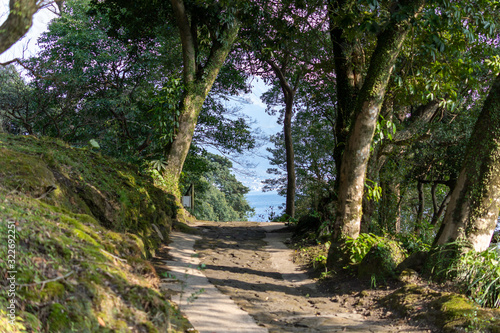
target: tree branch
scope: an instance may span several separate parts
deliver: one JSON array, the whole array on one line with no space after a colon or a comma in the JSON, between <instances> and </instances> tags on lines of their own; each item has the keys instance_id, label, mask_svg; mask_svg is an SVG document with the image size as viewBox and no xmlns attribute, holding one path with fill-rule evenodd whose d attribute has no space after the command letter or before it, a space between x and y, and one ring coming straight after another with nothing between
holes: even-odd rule
<instances>
[{"instance_id":1,"label":"tree branch","mask_svg":"<svg viewBox=\"0 0 500 333\"><path fill-rule=\"evenodd\" d=\"M24 36L31 27L33 22L33 15L39 10L40 6L38 5L36 0L9 0L9 14L6 20L0 27L0 55L4 52Z\"/></svg>"},{"instance_id":2,"label":"tree branch","mask_svg":"<svg viewBox=\"0 0 500 333\"><path fill-rule=\"evenodd\" d=\"M183 55L183 64L184 68L183 70L184 80L186 84L194 82L196 75L196 65L195 36L194 37L191 31L191 28L187 14L184 4L183 0L171 0L172 5L176 17L182 45Z\"/></svg>"}]
</instances>

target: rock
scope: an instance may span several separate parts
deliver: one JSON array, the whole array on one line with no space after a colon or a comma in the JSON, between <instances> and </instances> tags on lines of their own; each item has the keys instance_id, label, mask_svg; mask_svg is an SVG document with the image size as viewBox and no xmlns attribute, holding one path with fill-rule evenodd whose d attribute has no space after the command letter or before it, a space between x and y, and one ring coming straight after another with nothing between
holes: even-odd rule
<instances>
[{"instance_id":1,"label":"rock","mask_svg":"<svg viewBox=\"0 0 500 333\"><path fill-rule=\"evenodd\" d=\"M393 241L387 240L387 241L379 243L373 246L363 259L358 268L358 274L359 278L375 278L377 281L382 280L382 281L395 276L396 267L403 261L405 257L404 253L397 243Z\"/></svg>"},{"instance_id":2,"label":"rock","mask_svg":"<svg viewBox=\"0 0 500 333\"><path fill-rule=\"evenodd\" d=\"M428 252L422 251L418 251L413 253L404 260L397 266L396 270L401 272L405 270L406 269L411 269L417 272L421 272L423 268L425 262L428 256Z\"/></svg>"},{"instance_id":3,"label":"rock","mask_svg":"<svg viewBox=\"0 0 500 333\"><path fill-rule=\"evenodd\" d=\"M399 274L398 279L399 280L402 282L407 283L414 283L416 282L418 278L418 274L415 270L408 268L406 269L405 269Z\"/></svg>"}]
</instances>

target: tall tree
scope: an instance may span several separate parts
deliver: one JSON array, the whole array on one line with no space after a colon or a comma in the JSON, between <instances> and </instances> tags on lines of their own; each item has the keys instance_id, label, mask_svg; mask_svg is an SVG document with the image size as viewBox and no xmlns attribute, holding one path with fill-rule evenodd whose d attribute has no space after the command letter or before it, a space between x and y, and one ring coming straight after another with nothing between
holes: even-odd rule
<instances>
[{"instance_id":1,"label":"tall tree","mask_svg":"<svg viewBox=\"0 0 500 333\"><path fill-rule=\"evenodd\" d=\"M158 28L171 33L173 26L177 30L182 51L182 93L177 105L172 105L176 110L173 124L175 128L171 140L164 148L166 164L163 175L173 187L172 191L178 195L177 186L184 162L190 147L198 118L205 100L236 39L240 26L237 2L227 2L209 1L205 2L185 0L177 0L153 2L147 1L127 1L108 0L104 1L93 1L96 7L108 12L113 21L110 33L116 35L121 35L125 39L134 40L158 34Z\"/></svg>"},{"instance_id":2,"label":"tall tree","mask_svg":"<svg viewBox=\"0 0 500 333\"><path fill-rule=\"evenodd\" d=\"M171 1L182 43L184 94L181 101L177 132L172 142L166 149L166 156L167 166L164 173L166 177L178 182L186 156L189 150L197 121L204 102L237 36L240 26L235 10L228 9L224 10L217 2L210 5L186 7L184 1L180 0ZM200 57L199 46L202 38L210 44L206 58ZM209 35L204 34L202 28L204 27L209 30Z\"/></svg>"},{"instance_id":3,"label":"tall tree","mask_svg":"<svg viewBox=\"0 0 500 333\"><path fill-rule=\"evenodd\" d=\"M433 204L433 217L429 217L430 210L417 210L417 216L424 226L436 225L450 197L446 195L447 186L451 190L458 175L465 148L462 144L472 128L477 114L476 105L481 104L479 99L485 83L491 80L490 68L486 65L484 59L492 58L497 52L493 38L487 43L487 36L495 36L495 17L481 10L481 6L490 5L490 2L463 2L459 4L439 1L428 3L417 21L412 26L412 38L407 38L395 66L379 119L381 130L390 122L397 126L397 134L388 136L377 130L372 149L367 175L370 180L379 182L386 197L382 197L381 209L392 207L389 211L403 207L402 213L412 204L406 200L415 192L407 187L420 187L418 193L420 198L417 205L421 209L425 196L431 196ZM388 217L394 222L401 221L397 213L372 215L376 206L365 197L363 205L362 231L371 223L384 221L383 225L393 230ZM406 218L405 230L415 230L414 220ZM423 190L426 184L432 184L431 191ZM392 189L401 193L395 197ZM386 162L393 166L385 166ZM416 216L412 213L406 216Z\"/></svg>"},{"instance_id":4,"label":"tall tree","mask_svg":"<svg viewBox=\"0 0 500 333\"><path fill-rule=\"evenodd\" d=\"M368 69L363 80L363 84L358 94L353 97L354 102L353 119L345 149L342 155L340 170L337 217L334 225L333 240L336 242L348 236L356 238L360 231L360 224L362 213L362 201L364 189L365 178L372 140L390 76L403 42L417 13L421 11L424 0L395 1L389 10L390 18L377 37L376 47L371 56Z\"/></svg>"},{"instance_id":5,"label":"tall tree","mask_svg":"<svg viewBox=\"0 0 500 333\"><path fill-rule=\"evenodd\" d=\"M296 95L301 84L303 84L308 73L317 71L314 65L318 63L324 52L322 41L324 36L322 16L320 12L325 10L323 3L316 1L301 2L291 1L270 2L266 1L256 1L257 14L247 21L242 31L243 43L243 52L250 65L246 64L252 73L262 76L269 83L276 84L281 92L281 96L276 96L277 89L273 90L266 100L269 111L274 112L273 107L282 106L283 142L285 147L286 185L286 199L285 214L293 218L295 214L296 180L296 171L294 145L292 135L292 122L296 101Z\"/></svg>"}]
</instances>

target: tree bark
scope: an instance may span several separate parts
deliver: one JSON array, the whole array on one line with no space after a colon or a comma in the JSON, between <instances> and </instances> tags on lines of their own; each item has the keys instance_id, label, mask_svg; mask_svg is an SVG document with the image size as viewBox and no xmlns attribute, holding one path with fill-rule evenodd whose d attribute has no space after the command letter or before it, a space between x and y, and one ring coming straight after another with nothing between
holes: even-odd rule
<instances>
[{"instance_id":1,"label":"tree bark","mask_svg":"<svg viewBox=\"0 0 500 333\"><path fill-rule=\"evenodd\" d=\"M290 218L294 218L295 214L295 199L296 185L295 162L294 151L292 137L292 131L291 126L293 106L293 94L286 99L285 104L284 131L285 148L286 156L287 178L287 186L286 207L285 212Z\"/></svg>"},{"instance_id":2,"label":"tree bark","mask_svg":"<svg viewBox=\"0 0 500 333\"><path fill-rule=\"evenodd\" d=\"M36 0L9 0L9 7L10 11L8 17L0 27L0 55L8 49L26 34L31 27L33 22L33 16L38 11L39 7Z\"/></svg>"},{"instance_id":3,"label":"tree bark","mask_svg":"<svg viewBox=\"0 0 500 333\"><path fill-rule=\"evenodd\" d=\"M475 251L484 251L489 245L496 225L500 207L500 74L494 81L475 126L467 149L463 165L455 187L452 193L444 219L435 241L435 246L455 241L460 238L467 240Z\"/></svg>"},{"instance_id":4,"label":"tree bark","mask_svg":"<svg viewBox=\"0 0 500 333\"><path fill-rule=\"evenodd\" d=\"M358 93L361 80L361 75L355 73L363 70L354 68L352 59L354 56L354 47L353 42L349 42L345 35L344 29L335 25L335 21L337 16L355 3L353 0L333 0L329 2L330 12L330 25L334 27L330 31L333 48L335 73L336 77L337 103L335 123L335 137L336 143L334 149L334 160L336 167L336 175L335 190L338 191L342 157L346 144L354 112L355 100Z\"/></svg>"},{"instance_id":5,"label":"tree bark","mask_svg":"<svg viewBox=\"0 0 500 333\"><path fill-rule=\"evenodd\" d=\"M398 13L394 15L386 29L378 36L376 48L371 58L369 68L362 87L355 104L355 120L350 131L347 145L343 154L340 173L339 196L337 212L333 235L333 242L337 242L347 237L357 238L360 231L360 224L362 213L362 201L367 164L370 154L370 149L378 117L385 94L386 88L394 65L402 44L409 30L411 18L421 9L424 1L419 0L415 1L400 1ZM403 14L405 19L400 20Z\"/></svg>"},{"instance_id":6,"label":"tree bark","mask_svg":"<svg viewBox=\"0 0 500 333\"><path fill-rule=\"evenodd\" d=\"M284 130L284 137L286 161L287 177L286 207L285 212L289 217L294 218L295 214L295 199L296 185L295 162L291 125L293 113L293 104L299 81L301 80L302 74L298 73L293 88L288 82L284 73L286 68L280 68L273 61L269 60L267 62L271 67L277 77L278 77L282 91L284 95L285 105L285 110L283 126Z\"/></svg>"},{"instance_id":7,"label":"tree bark","mask_svg":"<svg viewBox=\"0 0 500 333\"><path fill-rule=\"evenodd\" d=\"M415 225L415 234L420 235L423 221L423 216L425 205L424 184L419 180L417 180L418 201L418 205L417 214Z\"/></svg>"},{"instance_id":8,"label":"tree bark","mask_svg":"<svg viewBox=\"0 0 500 333\"><path fill-rule=\"evenodd\" d=\"M450 191L443 200L437 211L435 211L431 220L431 225L436 226L440 218L444 212L450 200L450 196L451 190Z\"/></svg>"},{"instance_id":9,"label":"tree bark","mask_svg":"<svg viewBox=\"0 0 500 333\"><path fill-rule=\"evenodd\" d=\"M172 143L166 149L166 156L167 166L164 172L164 176L175 186L178 181L182 171L183 165L190 147L200 111L207 96L220 70L223 65L239 31L240 25L236 18L231 22L226 24L222 36L222 41L214 40L209 57L204 67L197 64L196 57L196 46L197 40L188 18L188 14L182 0L171 0L181 38L183 58L183 79L185 92L180 107L179 125L175 136Z\"/></svg>"}]
</instances>

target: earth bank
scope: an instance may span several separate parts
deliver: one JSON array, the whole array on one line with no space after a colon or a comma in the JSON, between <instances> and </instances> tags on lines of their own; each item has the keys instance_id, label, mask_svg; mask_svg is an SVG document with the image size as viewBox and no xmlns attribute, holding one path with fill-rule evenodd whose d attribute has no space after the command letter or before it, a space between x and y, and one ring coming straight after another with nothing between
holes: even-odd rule
<instances>
[{"instance_id":1,"label":"earth bank","mask_svg":"<svg viewBox=\"0 0 500 333\"><path fill-rule=\"evenodd\" d=\"M191 327L159 289L159 278L154 268L147 259L152 257L160 244L167 239L177 210L173 199L166 194L150 175L140 174L135 167L104 157L90 149L70 147L61 141L24 136L12 136L0 134L0 271L2 276L0 294L0 332L183 332ZM9 225L15 226L15 253L7 250ZM13 298L16 308L15 325L11 325L6 309ZM7 293L8 278L14 277L17 285L14 295Z\"/></svg>"}]
</instances>

